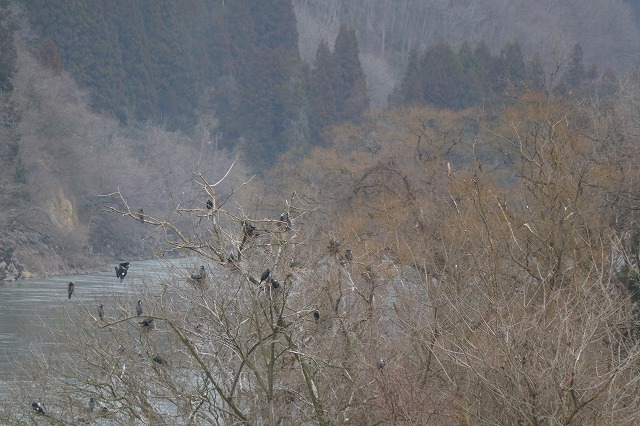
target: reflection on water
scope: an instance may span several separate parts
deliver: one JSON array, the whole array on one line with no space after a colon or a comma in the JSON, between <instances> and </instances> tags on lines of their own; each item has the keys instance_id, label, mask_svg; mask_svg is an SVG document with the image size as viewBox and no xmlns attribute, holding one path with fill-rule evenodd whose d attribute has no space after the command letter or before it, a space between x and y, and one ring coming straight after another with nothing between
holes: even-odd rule
<instances>
[{"instance_id":1,"label":"reflection on water","mask_svg":"<svg viewBox=\"0 0 640 426\"><path fill-rule=\"evenodd\" d=\"M195 267L197 260L192 259L132 261L128 274L123 283L116 277L114 267L117 263L110 266L107 271L89 275L77 275L18 281L10 283L0 283L0 381L12 378L16 365L15 360L25 354L49 344L43 326L45 322L50 326L63 325L64 307L79 306L95 307L105 299L119 295L135 297L143 282L146 288L173 273L186 274ZM67 288L69 281L75 282L75 290L71 299L68 299Z\"/></svg>"}]
</instances>

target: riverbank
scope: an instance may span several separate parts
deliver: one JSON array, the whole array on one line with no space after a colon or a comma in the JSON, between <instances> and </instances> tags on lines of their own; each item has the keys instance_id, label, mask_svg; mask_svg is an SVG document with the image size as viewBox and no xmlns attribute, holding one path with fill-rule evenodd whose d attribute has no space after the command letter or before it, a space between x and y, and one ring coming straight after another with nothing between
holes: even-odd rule
<instances>
[{"instance_id":1,"label":"riverbank","mask_svg":"<svg viewBox=\"0 0 640 426\"><path fill-rule=\"evenodd\" d=\"M80 275L103 271L112 257L99 253L94 253L93 248L87 245L82 245L70 248L70 244L61 244L50 236L33 231L18 229L10 229L0 239L0 282L11 282L22 279L43 278L55 276L76 274Z\"/></svg>"}]
</instances>

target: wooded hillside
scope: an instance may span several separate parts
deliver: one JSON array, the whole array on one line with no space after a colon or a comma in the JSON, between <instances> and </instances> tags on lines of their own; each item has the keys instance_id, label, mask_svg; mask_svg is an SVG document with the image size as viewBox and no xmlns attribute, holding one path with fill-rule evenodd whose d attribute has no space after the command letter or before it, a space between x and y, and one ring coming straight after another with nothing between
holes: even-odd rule
<instances>
[{"instance_id":1,"label":"wooded hillside","mask_svg":"<svg viewBox=\"0 0 640 426\"><path fill-rule=\"evenodd\" d=\"M14 4L0 0L0 105L0 257L10 256L42 273L138 256L189 256L198 273L167 264L165 279L133 276L130 294L112 292L68 301L63 327L46 323L47 338L56 343L25 357L0 401L2 424L244 424L398 424L615 425L640 423L640 169L640 79L636 71L623 74L593 66L589 59L606 53L587 38L534 55L526 40L504 40L500 22L519 23L523 33L535 25L534 17L555 11L567 29L592 13L610 19L607 34L620 37L621 61L636 61L631 44L617 31L629 23L625 3L536 2L525 14L514 14L515 2L427 2L407 1L296 2L299 29L340 23L335 33L319 31L308 65L300 59L292 2L218 1L168 2L31 2L46 11L31 26ZM371 65L359 46L378 46L365 35L379 23L411 31L383 32L384 46L377 59L398 64L388 108L372 108ZM432 42L438 28L464 29L466 21L499 34L485 42L476 35ZM213 37L210 44L195 41L202 35ZM567 17L569 3L578 18Z\"/></svg>"}]
</instances>

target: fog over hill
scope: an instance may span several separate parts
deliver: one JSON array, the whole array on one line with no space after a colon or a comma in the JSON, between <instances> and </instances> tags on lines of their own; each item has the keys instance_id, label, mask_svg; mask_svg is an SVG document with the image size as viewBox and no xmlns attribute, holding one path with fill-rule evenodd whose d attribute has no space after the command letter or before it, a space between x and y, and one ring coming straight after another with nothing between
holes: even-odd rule
<instances>
[{"instance_id":1,"label":"fog over hill","mask_svg":"<svg viewBox=\"0 0 640 426\"><path fill-rule=\"evenodd\" d=\"M519 41L527 57L538 51L546 64L549 72L568 58L574 45L579 42L583 47L585 65L597 65L598 71L603 72L609 68L620 74L635 68L640 60L640 32L631 4L622 0L566 1L540 0L536 1L514 0L489 0L480 2L472 0L404 0L390 1L368 0L294 0L298 26L301 55L307 62L312 62L319 42L324 39L332 43L340 24L346 22L356 27L363 65L367 78L372 101L375 106L385 105L386 97L403 71L409 50L413 47L422 49L441 40L457 47L465 40L473 45L483 39L495 53L508 41Z\"/></svg>"}]
</instances>

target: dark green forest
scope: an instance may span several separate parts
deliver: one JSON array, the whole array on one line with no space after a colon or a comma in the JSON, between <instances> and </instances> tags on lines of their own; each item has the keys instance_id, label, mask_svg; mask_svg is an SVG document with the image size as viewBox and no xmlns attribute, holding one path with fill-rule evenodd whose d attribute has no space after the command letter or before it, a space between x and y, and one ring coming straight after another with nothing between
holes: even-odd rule
<instances>
[{"instance_id":1,"label":"dark green forest","mask_svg":"<svg viewBox=\"0 0 640 426\"><path fill-rule=\"evenodd\" d=\"M251 1L192 0L182 5L172 1L103 2L24 0L31 24L40 39L37 48L41 61L54 71L68 73L84 88L90 91L92 108L98 112L111 115L122 122L147 121L192 135L199 130L208 132L218 148L239 152L254 171L260 172L285 151L304 152L311 146L323 144L323 130L333 124L359 120L369 108L369 96L360 58L356 31L348 25L341 25L335 41L323 40L318 46L314 62L309 66L301 60L298 48L298 34L292 1L280 0L263 4ZM548 81L540 55L525 57L521 43L514 39L505 43L499 52L492 53L483 41L476 43L464 42L458 49L440 41L423 51L411 50L403 77L389 97L389 105L427 104L456 109L497 102L528 89L543 90L547 88L566 93L588 85L598 77L595 68L584 69L581 45L576 45L566 72L554 81ZM608 73L608 82L614 81L613 73Z\"/></svg>"}]
</instances>

